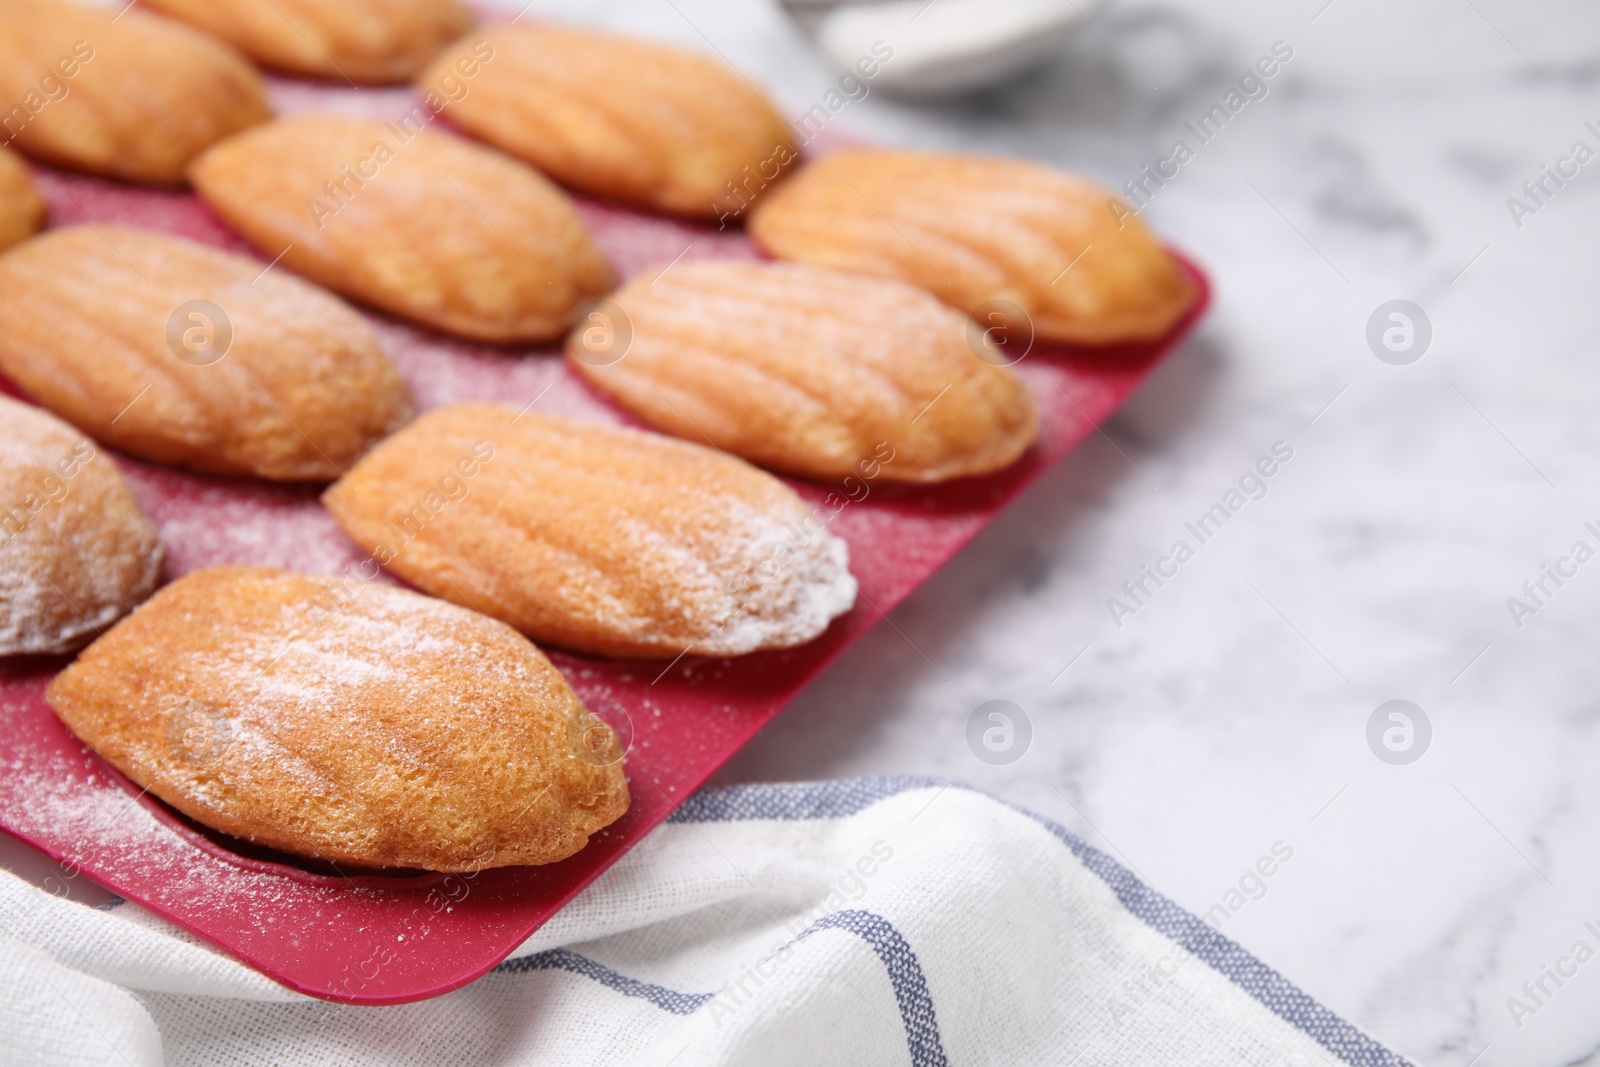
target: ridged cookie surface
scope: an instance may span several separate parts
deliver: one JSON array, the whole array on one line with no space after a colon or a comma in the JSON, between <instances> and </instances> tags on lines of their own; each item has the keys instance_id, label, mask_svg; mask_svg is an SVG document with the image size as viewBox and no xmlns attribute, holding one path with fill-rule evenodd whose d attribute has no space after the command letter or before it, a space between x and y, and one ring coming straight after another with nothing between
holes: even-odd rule
<instances>
[{"instance_id":1,"label":"ridged cookie surface","mask_svg":"<svg viewBox=\"0 0 1600 1067\"><path fill-rule=\"evenodd\" d=\"M26 167L15 153L0 146L0 251L35 233L43 225L47 214L45 205L32 184Z\"/></svg>"},{"instance_id":2,"label":"ridged cookie surface","mask_svg":"<svg viewBox=\"0 0 1600 1067\"><path fill-rule=\"evenodd\" d=\"M953 306L988 320L986 303L1003 300L1023 310L1040 339L1095 344L1153 339L1167 332L1194 302L1195 288L1173 259L1110 190L1041 164L995 157L920 152L851 150L831 155L801 171L757 204L749 225L755 240L777 257L897 279L930 291Z\"/></svg>"},{"instance_id":3,"label":"ridged cookie surface","mask_svg":"<svg viewBox=\"0 0 1600 1067\"><path fill-rule=\"evenodd\" d=\"M397 428L413 413L410 394L363 318L336 298L278 269L264 271L260 262L161 234L122 226L104 225L52 230L0 256L0 368L34 399L97 438L142 458L204 471L289 480L332 480L377 440Z\"/></svg>"},{"instance_id":4,"label":"ridged cookie surface","mask_svg":"<svg viewBox=\"0 0 1600 1067\"><path fill-rule=\"evenodd\" d=\"M713 445L767 467L821 479L866 475L888 481L933 482L994 471L1012 463L1036 437L1039 417L1030 393L966 316L910 285L802 264L699 261L644 273L613 296L625 342L603 318L615 312L599 307L568 336L570 365L623 405L667 433Z\"/></svg>"},{"instance_id":5,"label":"ridged cookie surface","mask_svg":"<svg viewBox=\"0 0 1600 1067\"><path fill-rule=\"evenodd\" d=\"M589 29L522 23L490 28L446 51L420 78L418 85L445 98L445 115L462 128L529 162L566 185L603 196L680 214L707 216L736 212L797 159L797 151L787 125L765 94L740 73L699 52ZM462 87L458 96L444 90L449 77Z\"/></svg>"},{"instance_id":6,"label":"ridged cookie surface","mask_svg":"<svg viewBox=\"0 0 1600 1067\"><path fill-rule=\"evenodd\" d=\"M600 655L672 658L681 654L730 655L805 643L852 606L856 586L848 570L848 549L786 485L742 461L672 438L483 404L463 404L428 413L380 446L324 494L324 501L345 530L382 564L420 588L502 619L537 640Z\"/></svg>"},{"instance_id":7,"label":"ridged cookie surface","mask_svg":"<svg viewBox=\"0 0 1600 1067\"><path fill-rule=\"evenodd\" d=\"M264 66L292 73L341 81L381 84L404 81L472 25L472 16L454 0L185 0L144 0L148 5L224 39Z\"/></svg>"},{"instance_id":8,"label":"ridged cookie surface","mask_svg":"<svg viewBox=\"0 0 1600 1067\"><path fill-rule=\"evenodd\" d=\"M228 567L195 572L171 584L88 649L49 685L45 698L72 732L141 787L208 827L282 851L341 864L454 871L553 862L571 855L627 809L628 795L617 746L592 744L605 727L588 713L557 670L534 646L503 624L438 600L352 578L316 578L263 568Z\"/></svg>"},{"instance_id":9,"label":"ridged cookie surface","mask_svg":"<svg viewBox=\"0 0 1600 1067\"><path fill-rule=\"evenodd\" d=\"M528 166L480 145L420 128L413 118L394 123L324 114L282 119L221 143L196 162L189 175L200 193L218 213L270 258L282 254L282 264L347 296L435 328L481 341L506 342L547 339L562 334L577 303L611 289L612 273L564 193Z\"/></svg>"},{"instance_id":10,"label":"ridged cookie surface","mask_svg":"<svg viewBox=\"0 0 1600 1067\"><path fill-rule=\"evenodd\" d=\"M141 512L128 485L107 456L73 428L38 409L0 395L0 655L67 652L81 646L148 596L158 580L164 554L157 533Z\"/></svg>"},{"instance_id":11,"label":"ridged cookie surface","mask_svg":"<svg viewBox=\"0 0 1600 1067\"><path fill-rule=\"evenodd\" d=\"M0 100L6 101L5 138L17 149L43 162L113 178L154 183L178 183L192 158L227 135L271 117L260 78L250 63L228 46L182 24L145 12L59 0L7 0L0 4Z\"/></svg>"}]
</instances>

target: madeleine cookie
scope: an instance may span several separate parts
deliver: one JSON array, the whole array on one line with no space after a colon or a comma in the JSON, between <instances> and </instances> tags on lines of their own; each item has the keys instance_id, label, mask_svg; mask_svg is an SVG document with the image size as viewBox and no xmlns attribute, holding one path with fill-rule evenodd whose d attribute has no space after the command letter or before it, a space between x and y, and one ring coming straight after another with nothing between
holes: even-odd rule
<instances>
[{"instance_id":1,"label":"madeleine cookie","mask_svg":"<svg viewBox=\"0 0 1600 1067\"><path fill-rule=\"evenodd\" d=\"M264 66L296 74L360 83L390 83L407 80L444 47L470 28L474 19L456 0L263 0L143 0L148 5L224 39Z\"/></svg>"},{"instance_id":2,"label":"madeleine cookie","mask_svg":"<svg viewBox=\"0 0 1600 1067\"><path fill-rule=\"evenodd\" d=\"M26 167L13 152L0 146L0 251L38 231L44 224L47 214L46 206L33 186Z\"/></svg>"},{"instance_id":3,"label":"madeleine cookie","mask_svg":"<svg viewBox=\"0 0 1600 1067\"><path fill-rule=\"evenodd\" d=\"M324 115L303 115L277 121L221 143L196 162L189 175L200 193L219 214L269 256L282 256L282 264L350 297L435 328L476 340L495 342L536 341L560 336L579 302L610 290L613 274L564 193L528 166L481 146L419 128L413 118L392 122Z\"/></svg>"},{"instance_id":4,"label":"madeleine cookie","mask_svg":"<svg viewBox=\"0 0 1600 1067\"><path fill-rule=\"evenodd\" d=\"M1028 390L972 321L921 290L899 283L806 265L702 261L680 263L661 274L643 274L613 296L626 344L604 319L617 311L601 306L569 334L567 352L571 366L624 406L661 429L687 439L707 443L767 467L822 479L867 473L887 481L934 482L999 470L1028 449L1038 433L1038 413Z\"/></svg>"},{"instance_id":5,"label":"madeleine cookie","mask_svg":"<svg viewBox=\"0 0 1600 1067\"><path fill-rule=\"evenodd\" d=\"M356 579L307 577L267 568L222 567L192 573L171 584L80 655L46 690L45 699L72 732L133 781L203 825L261 845L338 864L457 871L559 861L583 849L590 836L622 815L630 802L614 734L586 710L559 673L533 645L504 624L436 599Z\"/></svg>"},{"instance_id":6,"label":"madeleine cookie","mask_svg":"<svg viewBox=\"0 0 1600 1067\"><path fill-rule=\"evenodd\" d=\"M419 87L443 99L445 115L465 130L529 162L562 183L587 192L670 212L707 217L736 214L798 158L790 129L765 94L740 73L702 53L600 31L550 25L510 24L491 28L446 50L418 80Z\"/></svg>"},{"instance_id":7,"label":"madeleine cookie","mask_svg":"<svg viewBox=\"0 0 1600 1067\"><path fill-rule=\"evenodd\" d=\"M250 259L157 233L104 224L52 230L0 256L0 368L30 396L102 441L142 458L208 472L253 475L278 480L332 480L375 442L407 421L413 410L410 394L365 321L337 298Z\"/></svg>"},{"instance_id":8,"label":"madeleine cookie","mask_svg":"<svg viewBox=\"0 0 1600 1067\"><path fill-rule=\"evenodd\" d=\"M426 591L502 619L537 640L600 655L672 658L683 654L732 655L805 643L853 605L855 590L845 543L825 530L827 508L811 509L773 476L704 447L652 434L478 404L463 404L428 413L380 446L324 494L324 501L344 529L381 564Z\"/></svg>"},{"instance_id":9,"label":"madeleine cookie","mask_svg":"<svg viewBox=\"0 0 1600 1067\"><path fill-rule=\"evenodd\" d=\"M67 652L79 647L147 597L157 583L164 553L156 532L141 512L123 476L90 440L48 413L0 395L0 656Z\"/></svg>"},{"instance_id":10,"label":"madeleine cookie","mask_svg":"<svg viewBox=\"0 0 1600 1067\"><path fill-rule=\"evenodd\" d=\"M1099 345L1153 339L1169 331L1195 301L1196 289L1180 267L1111 191L1041 164L1011 159L918 151L842 151L806 168L757 205L749 231L763 247L778 257L906 281L981 319L1015 317L1007 305L1022 309L1039 339Z\"/></svg>"},{"instance_id":11,"label":"madeleine cookie","mask_svg":"<svg viewBox=\"0 0 1600 1067\"><path fill-rule=\"evenodd\" d=\"M181 183L189 160L222 138L271 116L256 69L229 47L179 23L140 11L88 5L62 0L7 0L0 4L0 100L9 102L3 125L5 140L21 151L46 163L112 178L155 183Z\"/></svg>"}]
</instances>

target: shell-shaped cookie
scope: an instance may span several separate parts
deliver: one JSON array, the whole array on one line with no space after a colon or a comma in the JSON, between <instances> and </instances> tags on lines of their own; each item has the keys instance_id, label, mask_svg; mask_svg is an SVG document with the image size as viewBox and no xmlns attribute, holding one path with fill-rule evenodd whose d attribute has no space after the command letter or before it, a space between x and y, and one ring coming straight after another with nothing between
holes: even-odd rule
<instances>
[{"instance_id":1,"label":"shell-shaped cookie","mask_svg":"<svg viewBox=\"0 0 1600 1067\"><path fill-rule=\"evenodd\" d=\"M73 428L40 410L0 395L0 656L67 652L83 645L147 597L158 580L164 553L156 531L141 512L130 488L109 458Z\"/></svg>"},{"instance_id":2,"label":"shell-shaped cookie","mask_svg":"<svg viewBox=\"0 0 1600 1067\"><path fill-rule=\"evenodd\" d=\"M230 134L271 117L260 78L250 63L228 46L182 24L145 12L59 0L6 0L0 7L0 97L10 109L0 120L7 141L26 154L47 163L112 178L155 183L181 183L187 164L199 153Z\"/></svg>"},{"instance_id":3,"label":"shell-shaped cookie","mask_svg":"<svg viewBox=\"0 0 1600 1067\"><path fill-rule=\"evenodd\" d=\"M343 82L382 84L408 80L436 53L470 28L473 17L454 0L243 0L143 0L149 6L220 37L268 68Z\"/></svg>"},{"instance_id":4,"label":"shell-shaped cookie","mask_svg":"<svg viewBox=\"0 0 1600 1067\"><path fill-rule=\"evenodd\" d=\"M622 815L629 801L619 753L607 726L588 713L557 670L532 644L503 624L439 600L355 578L309 577L266 568L225 567L195 572L172 583L80 655L46 690L45 699L73 733L140 786L204 825L263 846L339 864L455 871L559 861L582 849L590 836Z\"/></svg>"},{"instance_id":5,"label":"shell-shaped cookie","mask_svg":"<svg viewBox=\"0 0 1600 1067\"><path fill-rule=\"evenodd\" d=\"M250 259L158 233L102 224L51 230L0 255L0 368L30 396L103 442L152 461L225 474L250 474L277 480L333 480L376 441L407 421L413 410L410 394L367 323L343 302L299 279Z\"/></svg>"},{"instance_id":6,"label":"shell-shaped cookie","mask_svg":"<svg viewBox=\"0 0 1600 1067\"><path fill-rule=\"evenodd\" d=\"M1026 325L1009 321L1020 307L1039 339L1100 345L1154 339L1170 330L1194 302L1196 291L1190 279L1126 206L1105 188L1041 164L1005 158L923 152L850 150L831 155L801 171L758 204L748 226L758 242L777 257L897 279L930 291L951 305L989 322L993 310L1013 328L1027 330Z\"/></svg>"},{"instance_id":7,"label":"shell-shaped cookie","mask_svg":"<svg viewBox=\"0 0 1600 1067\"><path fill-rule=\"evenodd\" d=\"M668 433L706 443L770 468L818 478L869 476L887 481L934 482L999 470L1013 462L1036 438L1039 417L1030 392L972 321L921 290L901 283L801 264L699 261L643 274L612 296L621 322L603 321L616 310L599 307L568 336L570 365L625 407Z\"/></svg>"},{"instance_id":8,"label":"shell-shaped cookie","mask_svg":"<svg viewBox=\"0 0 1600 1067\"><path fill-rule=\"evenodd\" d=\"M452 123L527 161L569 187L673 213L707 217L737 214L798 159L790 129L762 90L737 71L699 52L596 30L520 22L491 28L465 39L441 55L418 80L419 87L437 96Z\"/></svg>"},{"instance_id":9,"label":"shell-shaped cookie","mask_svg":"<svg viewBox=\"0 0 1600 1067\"><path fill-rule=\"evenodd\" d=\"M801 644L817 636L855 601L846 544L825 529L832 516L827 507L810 508L773 476L708 448L662 436L481 404L463 404L430 412L374 450L322 498L337 520L376 560L419 588L502 619L537 640L599 655L670 658L683 654L728 655Z\"/></svg>"},{"instance_id":10,"label":"shell-shaped cookie","mask_svg":"<svg viewBox=\"0 0 1600 1067\"><path fill-rule=\"evenodd\" d=\"M0 146L0 251L31 235L43 226L47 213L45 205L30 180L27 168L14 153Z\"/></svg>"},{"instance_id":11,"label":"shell-shaped cookie","mask_svg":"<svg viewBox=\"0 0 1600 1067\"><path fill-rule=\"evenodd\" d=\"M190 177L207 203L268 256L338 292L414 321L475 340L498 342L545 340L562 334L577 304L612 288L613 274L564 193L534 170L491 149L424 129L430 113L419 103L415 113L395 123L327 115L299 115L250 130L212 149L191 167Z\"/></svg>"}]
</instances>

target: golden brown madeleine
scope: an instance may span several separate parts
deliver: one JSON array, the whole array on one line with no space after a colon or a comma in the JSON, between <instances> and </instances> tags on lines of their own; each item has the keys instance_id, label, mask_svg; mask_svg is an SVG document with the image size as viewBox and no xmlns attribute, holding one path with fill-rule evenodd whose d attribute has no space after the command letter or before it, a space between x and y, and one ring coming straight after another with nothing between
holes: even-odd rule
<instances>
[{"instance_id":1,"label":"golden brown madeleine","mask_svg":"<svg viewBox=\"0 0 1600 1067\"><path fill-rule=\"evenodd\" d=\"M799 263L681 262L662 274L643 274L611 298L621 310L625 346L604 318L616 312L599 307L568 336L567 351L572 367L634 413L669 433L720 448L770 468L817 478L840 478L869 470L884 481L934 482L995 471L1012 463L1036 438L1039 418L1031 394L969 319L921 290L904 284Z\"/></svg>"},{"instance_id":2,"label":"golden brown madeleine","mask_svg":"<svg viewBox=\"0 0 1600 1067\"><path fill-rule=\"evenodd\" d=\"M220 139L271 116L257 71L228 46L177 22L139 11L87 5L63 0L5 0L0 11L0 130L11 145L42 162L113 178L158 183L180 183L190 160Z\"/></svg>"},{"instance_id":3,"label":"golden brown madeleine","mask_svg":"<svg viewBox=\"0 0 1600 1067\"><path fill-rule=\"evenodd\" d=\"M164 552L155 530L141 512L130 488L107 456L75 429L38 409L0 395L0 655L71 652L147 598L158 579Z\"/></svg>"},{"instance_id":4,"label":"golden brown madeleine","mask_svg":"<svg viewBox=\"0 0 1600 1067\"><path fill-rule=\"evenodd\" d=\"M484 404L462 404L428 413L376 449L322 497L338 521L376 560L419 588L502 619L540 641L601 655L672 658L684 653L730 655L809 642L854 603L846 544L826 531L828 508L811 509L780 481L747 464L704 447L650 433L586 423Z\"/></svg>"},{"instance_id":5,"label":"golden brown madeleine","mask_svg":"<svg viewBox=\"0 0 1600 1067\"><path fill-rule=\"evenodd\" d=\"M787 125L765 94L744 76L714 58L689 50L590 29L523 23L493 27L466 38L440 56L418 80L419 87L443 100L445 114L460 127L529 162L569 187L657 209L696 216L735 214L797 159L798 150Z\"/></svg>"},{"instance_id":6,"label":"golden brown madeleine","mask_svg":"<svg viewBox=\"0 0 1600 1067\"><path fill-rule=\"evenodd\" d=\"M292 73L349 82L383 84L407 80L444 47L472 27L472 15L454 0L173 0L143 0L148 5L224 39L264 66Z\"/></svg>"},{"instance_id":7,"label":"golden brown madeleine","mask_svg":"<svg viewBox=\"0 0 1600 1067\"><path fill-rule=\"evenodd\" d=\"M1101 344L1153 339L1166 333L1193 303L1196 290L1178 265L1113 193L1088 181L1037 163L1005 158L920 152L852 150L832 155L804 169L758 204L749 225L755 239L777 257L898 279L930 291L951 305L987 320L985 303L1004 300L1026 312L1038 337L1050 341Z\"/></svg>"},{"instance_id":8,"label":"golden brown madeleine","mask_svg":"<svg viewBox=\"0 0 1600 1067\"><path fill-rule=\"evenodd\" d=\"M561 675L531 643L501 623L442 601L354 578L309 577L266 568L224 567L194 572L169 585L88 649L46 688L46 700L72 732L133 781L207 827L283 851L342 864L455 871L560 861L582 849L590 836L622 815L629 799L615 735L585 709Z\"/></svg>"},{"instance_id":9,"label":"golden brown madeleine","mask_svg":"<svg viewBox=\"0 0 1600 1067\"><path fill-rule=\"evenodd\" d=\"M248 474L279 480L332 480L379 439L405 423L413 411L409 392L364 319L334 296L257 261L154 232L112 225L51 230L0 256L0 369L36 400L104 442L149 460L217 473Z\"/></svg>"},{"instance_id":10,"label":"golden brown madeleine","mask_svg":"<svg viewBox=\"0 0 1600 1067\"><path fill-rule=\"evenodd\" d=\"M610 290L613 274L564 193L531 168L485 147L419 128L417 117L391 122L326 115L301 115L253 129L214 148L191 167L191 180L212 207L267 255L338 292L417 322L479 341L510 342L550 339L563 333L578 302Z\"/></svg>"},{"instance_id":11,"label":"golden brown madeleine","mask_svg":"<svg viewBox=\"0 0 1600 1067\"><path fill-rule=\"evenodd\" d=\"M0 146L0 251L31 235L43 226L47 215L46 207L33 185L26 167L14 153Z\"/></svg>"}]
</instances>

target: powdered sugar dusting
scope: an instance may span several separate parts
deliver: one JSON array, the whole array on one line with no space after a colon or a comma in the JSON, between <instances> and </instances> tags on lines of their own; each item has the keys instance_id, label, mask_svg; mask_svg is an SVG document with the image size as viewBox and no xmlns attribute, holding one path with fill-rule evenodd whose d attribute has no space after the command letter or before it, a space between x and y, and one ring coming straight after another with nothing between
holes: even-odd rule
<instances>
[{"instance_id":1,"label":"powdered sugar dusting","mask_svg":"<svg viewBox=\"0 0 1600 1067\"><path fill-rule=\"evenodd\" d=\"M80 646L128 611L154 589L162 563L161 544L106 455L74 429L37 409L0 395L0 654L62 652Z\"/></svg>"},{"instance_id":2,"label":"powdered sugar dusting","mask_svg":"<svg viewBox=\"0 0 1600 1067\"><path fill-rule=\"evenodd\" d=\"M842 539L806 523L806 509L797 507L784 514L766 510L740 508L733 526L738 530L736 572L745 579L731 590L723 589L725 617L716 634L695 644L696 652L717 655L740 655L758 648L792 647L810 641L823 632L834 619L854 606L858 584L850 572L850 549Z\"/></svg>"},{"instance_id":3,"label":"powdered sugar dusting","mask_svg":"<svg viewBox=\"0 0 1600 1067\"><path fill-rule=\"evenodd\" d=\"M312 574L342 574L368 558L348 539L318 501L319 487L278 485L190 474L120 457L119 462L146 515L154 521L168 550L167 572L174 578L202 568L229 564L271 566Z\"/></svg>"},{"instance_id":4,"label":"powdered sugar dusting","mask_svg":"<svg viewBox=\"0 0 1600 1067\"><path fill-rule=\"evenodd\" d=\"M96 869L139 869L149 872L160 889L147 903L159 910L180 904L188 911L221 908L265 934L272 928L278 908L335 904L353 891L372 896L374 889L357 890L329 879L287 877L276 865L240 863L181 824L149 797L138 797L98 764L68 758L68 750L39 745L13 750L0 757L0 772L16 793L27 798L25 807L5 809L7 828L24 839L39 842L70 842L97 850ZM46 710L44 723L32 719L44 684L40 681L9 684L0 689L0 718L11 730L29 735L61 730Z\"/></svg>"}]
</instances>

